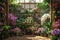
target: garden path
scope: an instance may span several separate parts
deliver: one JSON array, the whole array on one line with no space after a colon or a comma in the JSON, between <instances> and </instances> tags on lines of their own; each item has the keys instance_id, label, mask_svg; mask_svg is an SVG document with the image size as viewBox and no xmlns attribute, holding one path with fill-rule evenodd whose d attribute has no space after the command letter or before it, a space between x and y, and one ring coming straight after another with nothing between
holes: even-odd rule
<instances>
[{"instance_id":1,"label":"garden path","mask_svg":"<svg viewBox=\"0 0 60 40\"><path fill-rule=\"evenodd\" d=\"M44 37L32 35L25 35L20 37L18 36L14 37L16 36L12 37L10 37L7 39L4 40L51 40L51 39Z\"/></svg>"}]
</instances>

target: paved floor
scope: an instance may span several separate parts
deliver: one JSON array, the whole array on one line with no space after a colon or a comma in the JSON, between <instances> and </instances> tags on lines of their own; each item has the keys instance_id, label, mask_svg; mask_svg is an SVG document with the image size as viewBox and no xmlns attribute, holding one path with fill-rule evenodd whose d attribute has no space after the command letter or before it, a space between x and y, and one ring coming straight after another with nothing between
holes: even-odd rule
<instances>
[{"instance_id":1,"label":"paved floor","mask_svg":"<svg viewBox=\"0 0 60 40\"><path fill-rule=\"evenodd\" d=\"M39 36L29 35L25 35L20 37L19 36L15 37L10 37L7 39L4 40L51 40L48 38Z\"/></svg>"}]
</instances>

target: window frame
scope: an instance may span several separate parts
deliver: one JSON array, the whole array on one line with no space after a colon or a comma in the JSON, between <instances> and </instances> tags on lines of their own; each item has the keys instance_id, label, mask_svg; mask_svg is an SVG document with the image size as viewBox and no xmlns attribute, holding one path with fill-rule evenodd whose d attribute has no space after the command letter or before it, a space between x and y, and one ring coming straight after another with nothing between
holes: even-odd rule
<instances>
[{"instance_id":1,"label":"window frame","mask_svg":"<svg viewBox=\"0 0 60 40\"><path fill-rule=\"evenodd\" d=\"M30 8L31 3L32 4L34 4L34 8L36 8L36 4L40 2L36 2L37 1L35 0L36 1L32 3L33 2L27 2L24 0L24 2L20 2L20 0L19 1L20 4L24 4L24 8L21 9L23 9L27 7L25 7L27 3L29 5L29 8L26 9L30 9L29 10L33 8Z\"/></svg>"}]
</instances>

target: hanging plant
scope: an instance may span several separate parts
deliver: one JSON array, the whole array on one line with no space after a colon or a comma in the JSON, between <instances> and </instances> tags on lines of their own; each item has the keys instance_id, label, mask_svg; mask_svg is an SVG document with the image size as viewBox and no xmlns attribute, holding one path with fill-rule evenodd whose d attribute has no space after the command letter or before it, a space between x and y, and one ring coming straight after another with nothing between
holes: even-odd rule
<instances>
[{"instance_id":1,"label":"hanging plant","mask_svg":"<svg viewBox=\"0 0 60 40\"><path fill-rule=\"evenodd\" d=\"M38 3L37 6L39 9L47 9L48 7L49 0L45 0L41 3Z\"/></svg>"},{"instance_id":2,"label":"hanging plant","mask_svg":"<svg viewBox=\"0 0 60 40\"><path fill-rule=\"evenodd\" d=\"M10 0L11 3L15 2L15 0Z\"/></svg>"},{"instance_id":3,"label":"hanging plant","mask_svg":"<svg viewBox=\"0 0 60 40\"><path fill-rule=\"evenodd\" d=\"M47 3L43 2L45 3L38 3L37 6L39 9L46 9L47 7Z\"/></svg>"},{"instance_id":4,"label":"hanging plant","mask_svg":"<svg viewBox=\"0 0 60 40\"><path fill-rule=\"evenodd\" d=\"M49 3L50 3L50 0L45 0L42 2Z\"/></svg>"},{"instance_id":5,"label":"hanging plant","mask_svg":"<svg viewBox=\"0 0 60 40\"><path fill-rule=\"evenodd\" d=\"M10 0L11 4L18 4L19 2L19 0Z\"/></svg>"}]
</instances>

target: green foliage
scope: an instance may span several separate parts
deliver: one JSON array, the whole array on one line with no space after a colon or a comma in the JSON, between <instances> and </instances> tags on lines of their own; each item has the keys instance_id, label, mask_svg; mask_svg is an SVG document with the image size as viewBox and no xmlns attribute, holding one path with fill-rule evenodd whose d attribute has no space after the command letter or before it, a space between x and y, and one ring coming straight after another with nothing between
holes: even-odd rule
<instances>
[{"instance_id":1,"label":"green foliage","mask_svg":"<svg viewBox=\"0 0 60 40\"><path fill-rule=\"evenodd\" d=\"M10 0L11 4L17 4L17 0Z\"/></svg>"},{"instance_id":2,"label":"green foliage","mask_svg":"<svg viewBox=\"0 0 60 40\"><path fill-rule=\"evenodd\" d=\"M10 12L12 13L16 13L17 11L17 9L19 5L17 4L11 4L10 7Z\"/></svg>"},{"instance_id":3,"label":"green foliage","mask_svg":"<svg viewBox=\"0 0 60 40\"><path fill-rule=\"evenodd\" d=\"M48 5L48 3L44 2L40 3L37 3L37 8L39 9L40 17L45 13L49 13L50 9Z\"/></svg>"},{"instance_id":4,"label":"green foliage","mask_svg":"<svg viewBox=\"0 0 60 40\"><path fill-rule=\"evenodd\" d=\"M17 10L18 4L11 4L10 7L10 9L14 11L15 10Z\"/></svg>"},{"instance_id":5,"label":"green foliage","mask_svg":"<svg viewBox=\"0 0 60 40\"><path fill-rule=\"evenodd\" d=\"M27 8L26 10L25 8L25 13L29 13Z\"/></svg>"},{"instance_id":6,"label":"green foliage","mask_svg":"<svg viewBox=\"0 0 60 40\"><path fill-rule=\"evenodd\" d=\"M45 0L42 2L49 3L50 3L50 0Z\"/></svg>"},{"instance_id":7,"label":"green foliage","mask_svg":"<svg viewBox=\"0 0 60 40\"><path fill-rule=\"evenodd\" d=\"M17 0L10 0L11 3L10 8L10 12L13 13L17 13L19 8L21 7L20 4L17 3Z\"/></svg>"},{"instance_id":8,"label":"green foliage","mask_svg":"<svg viewBox=\"0 0 60 40\"><path fill-rule=\"evenodd\" d=\"M49 6L46 4L49 4L44 2L42 3L38 3L37 6L39 9L45 9Z\"/></svg>"},{"instance_id":9,"label":"green foliage","mask_svg":"<svg viewBox=\"0 0 60 40\"><path fill-rule=\"evenodd\" d=\"M46 27L44 27L44 34L50 34L50 29Z\"/></svg>"},{"instance_id":10,"label":"green foliage","mask_svg":"<svg viewBox=\"0 0 60 40\"><path fill-rule=\"evenodd\" d=\"M9 30L10 28L10 26L3 26L4 31L5 30Z\"/></svg>"},{"instance_id":11,"label":"green foliage","mask_svg":"<svg viewBox=\"0 0 60 40\"><path fill-rule=\"evenodd\" d=\"M26 9L25 10L26 15L28 13L33 15L35 13L34 10L30 10Z\"/></svg>"},{"instance_id":12,"label":"green foliage","mask_svg":"<svg viewBox=\"0 0 60 40\"><path fill-rule=\"evenodd\" d=\"M33 15L35 13L34 10L30 10L29 12Z\"/></svg>"},{"instance_id":13,"label":"green foliage","mask_svg":"<svg viewBox=\"0 0 60 40\"><path fill-rule=\"evenodd\" d=\"M9 34L9 32L10 26L4 25L6 26L1 27L3 28L3 32L2 30L0 37L1 36L2 39L7 38L8 38Z\"/></svg>"},{"instance_id":14,"label":"green foliage","mask_svg":"<svg viewBox=\"0 0 60 40\"><path fill-rule=\"evenodd\" d=\"M25 17L24 19L23 15L19 14L18 18L16 22L17 26L20 28L24 28L24 24L25 25L23 22L25 21Z\"/></svg>"},{"instance_id":15,"label":"green foliage","mask_svg":"<svg viewBox=\"0 0 60 40\"><path fill-rule=\"evenodd\" d=\"M14 2L14 0L10 0L10 2Z\"/></svg>"},{"instance_id":16,"label":"green foliage","mask_svg":"<svg viewBox=\"0 0 60 40\"><path fill-rule=\"evenodd\" d=\"M18 27L23 28L26 26L30 26L33 25L33 19L29 17L28 18L24 18L20 17L16 22Z\"/></svg>"},{"instance_id":17,"label":"green foliage","mask_svg":"<svg viewBox=\"0 0 60 40\"><path fill-rule=\"evenodd\" d=\"M51 28L51 24L53 24L49 21L50 22L47 22L43 25L46 27Z\"/></svg>"},{"instance_id":18,"label":"green foliage","mask_svg":"<svg viewBox=\"0 0 60 40\"><path fill-rule=\"evenodd\" d=\"M52 34L51 40L57 40L59 38L57 36L53 35Z\"/></svg>"},{"instance_id":19,"label":"green foliage","mask_svg":"<svg viewBox=\"0 0 60 40\"><path fill-rule=\"evenodd\" d=\"M17 20L16 22L18 27L21 28L25 27L24 26L23 20Z\"/></svg>"}]
</instances>

